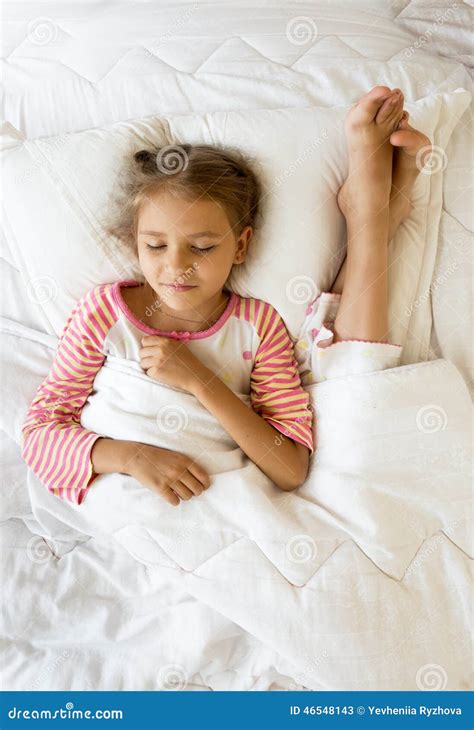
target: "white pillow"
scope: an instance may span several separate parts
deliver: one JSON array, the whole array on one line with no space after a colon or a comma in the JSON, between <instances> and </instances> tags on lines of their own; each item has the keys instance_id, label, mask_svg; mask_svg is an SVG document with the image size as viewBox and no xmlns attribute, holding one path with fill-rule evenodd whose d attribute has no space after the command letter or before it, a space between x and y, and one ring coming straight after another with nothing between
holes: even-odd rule
<instances>
[{"instance_id":1,"label":"white pillow","mask_svg":"<svg viewBox=\"0 0 474 730\"><path fill-rule=\"evenodd\" d=\"M245 265L235 266L227 284L240 295L262 298L277 308L294 337L298 337L308 303L332 283L345 252L345 224L336 202L336 193L346 177L348 165L343 126L347 108L310 108L223 112L146 119L45 139L20 142L7 132L4 141L3 164L6 181L4 196L6 237L15 262L28 286L28 296L42 308L55 334L60 335L70 311L81 295L94 285L132 277L141 279L138 264L131 252L105 232L110 197L125 158L131 152L151 144L202 143L238 146L259 160L265 190L264 209L265 223L251 246ZM439 149L439 174L419 175L413 198L416 208L409 221L401 229L391 253L391 341L403 344L411 316L423 316L426 302L413 310L412 305L421 294L419 286L429 287L436 252L438 223L442 202L443 150L457 121L468 104L470 95L462 91L436 95L406 105L413 123L425 132Z\"/></svg>"}]
</instances>

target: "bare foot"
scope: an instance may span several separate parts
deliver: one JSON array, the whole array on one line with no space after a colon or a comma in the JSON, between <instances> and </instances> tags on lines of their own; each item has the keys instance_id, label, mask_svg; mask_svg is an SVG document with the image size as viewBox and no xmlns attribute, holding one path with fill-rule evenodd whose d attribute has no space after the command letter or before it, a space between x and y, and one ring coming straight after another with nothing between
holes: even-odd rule
<instances>
[{"instance_id":1,"label":"bare foot","mask_svg":"<svg viewBox=\"0 0 474 730\"><path fill-rule=\"evenodd\" d=\"M390 135L396 130L403 116L403 93L398 89L392 90L384 86L376 86L351 109L346 118L345 128L349 157L349 170L348 177L338 193L338 204L345 217L352 213L363 217L376 214L388 206L390 196L393 147L390 143Z\"/></svg>"},{"instance_id":2,"label":"bare foot","mask_svg":"<svg viewBox=\"0 0 474 730\"><path fill-rule=\"evenodd\" d=\"M432 147L430 140L426 135L410 126L408 122L408 113L404 112L397 130L391 134L390 141L394 148L393 158L392 181L390 200L390 213L389 238L393 237L397 228L408 216L412 210L411 197L412 191L415 181L431 151Z\"/></svg>"},{"instance_id":3,"label":"bare foot","mask_svg":"<svg viewBox=\"0 0 474 730\"><path fill-rule=\"evenodd\" d=\"M408 216L412 210L411 195L415 181L432 148L431 142L428 137L408 124L409 112L404 112L397 130L390 135L390 141L393 146L392 186L390 194L389 213L389 241L393 239L398 227ZM347 261L344 259L331 290L335 293L342 293L345 277ZM340 207L341 203L338 198Z\"/></svg>"}]
</instances>

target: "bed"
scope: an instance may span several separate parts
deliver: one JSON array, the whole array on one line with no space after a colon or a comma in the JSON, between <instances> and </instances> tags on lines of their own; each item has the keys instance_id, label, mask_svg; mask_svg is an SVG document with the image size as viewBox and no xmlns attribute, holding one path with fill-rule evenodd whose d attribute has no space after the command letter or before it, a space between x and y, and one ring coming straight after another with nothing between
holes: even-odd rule
<instances>
[{"instance_id":1,"label":"bed","mask_svg":"<svg viewBox=\"0 0 474 730\"><path fill-rule=\"evenodd\" d=\"M99 531L82 531L79 524L57 515L49 530L33 508L26 464L21 460L18 431L25 408L7 395L1 440L3 489L1 530L4 556L3 690L225 690L472 689L470 634L471 600L469 586L472 550L468 523L458 530L460 512L468 516L467 501L458 501L459 512L449 512L449 496L439 502L447 523L422 518L406 504L405 522L418 529L419 540L394 564L364 547L347 519L346 536L326 550L310 578L280 573L286 589L306 583L319 610L319 650L307 653L295 637L307 611L294 595L294 609L285 642L267 629L260 593L245 594L245 604L255 620L246 620L246 610L237 610L239 571L225 579L226 562L215 570L223 578L218 600L207 589L206 565L186 570L175 561L148 563L134 559L126 541L111 540ZM3 116L23 138L50 137L152 115L338 106L353 103L362 92L376 83L402 87L409 102L431 94L470 88L469 42L463 26L470 6L461 2L458 16L444 15L441 5L400 0L387 2L357 0L349 3L142 3L5 3L3 59L4 70ZM470 304L470 117L468 108L456 124L447 147L438 242L421 326L424 364L434 361L458 385L453 397L463 414L472 388ZM18 352L22 358L17 375L24 384L44 374L54 343L41 310L30 298L6 235L2 240L4 368L8 369L8 353ZM464 496L469 459L468 432L453 431L447 477ZM265 581L264 556L247 545L233 557L240 571L252 563ZM436 39L425 33L428 28L436 29Z\"/></svg>"}]
</instances>

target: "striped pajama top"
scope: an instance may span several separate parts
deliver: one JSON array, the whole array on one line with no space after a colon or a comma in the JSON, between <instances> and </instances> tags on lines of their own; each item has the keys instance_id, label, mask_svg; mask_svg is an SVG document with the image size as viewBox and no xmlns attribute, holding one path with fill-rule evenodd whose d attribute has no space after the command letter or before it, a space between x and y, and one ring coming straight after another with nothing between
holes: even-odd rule
<instances>
[{"instance_id":1,"label":"striped pajama top","mask_svg":"<svg viewBox=\"0 0 474 730\"><path fill-rule=\"evenodd\" d=\"M80 505L97 475L93 472L91 453L94 442L102 436L81 426L81 411L93 389L95 377L108 355L140 362L141 337L145 334L166 336L185 341L190 350L234 392L249 395L252 408L278 431L313 451L312 416L308 394L302 386L291 339L281 317L271 305L258 299L242 297L230 291L227 307L212 327L199 332L165 331L151 328L135 316L125 303L121 291L122 287L140 285L134 279L96 286L78 301L64 327L50 372L38 389L29 407L22 429L23 438L22 457L51 493Z\"/></svg>"}]
</instances>

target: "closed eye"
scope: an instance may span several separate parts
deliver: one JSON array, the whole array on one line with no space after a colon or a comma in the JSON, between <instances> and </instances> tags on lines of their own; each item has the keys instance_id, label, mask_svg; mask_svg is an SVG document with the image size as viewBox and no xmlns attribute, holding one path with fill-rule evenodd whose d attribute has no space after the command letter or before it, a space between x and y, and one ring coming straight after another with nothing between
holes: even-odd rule
<instances>
[{"instance_id":1,"label":"closed eye","mask_svg":"<svg viewBox=\"0 0 474 730\"><path fill-rule=\"evenodd\" d=\"M191 247L193 250L201 253L212 250L213 249L217 247L215 246L214 245L206 248L201 248L194 246ZM153 250L160 250L167 247L165 244L161 245L152 245L148 243L146 243L147 248Z\"/></svg>"}]
</instances>

